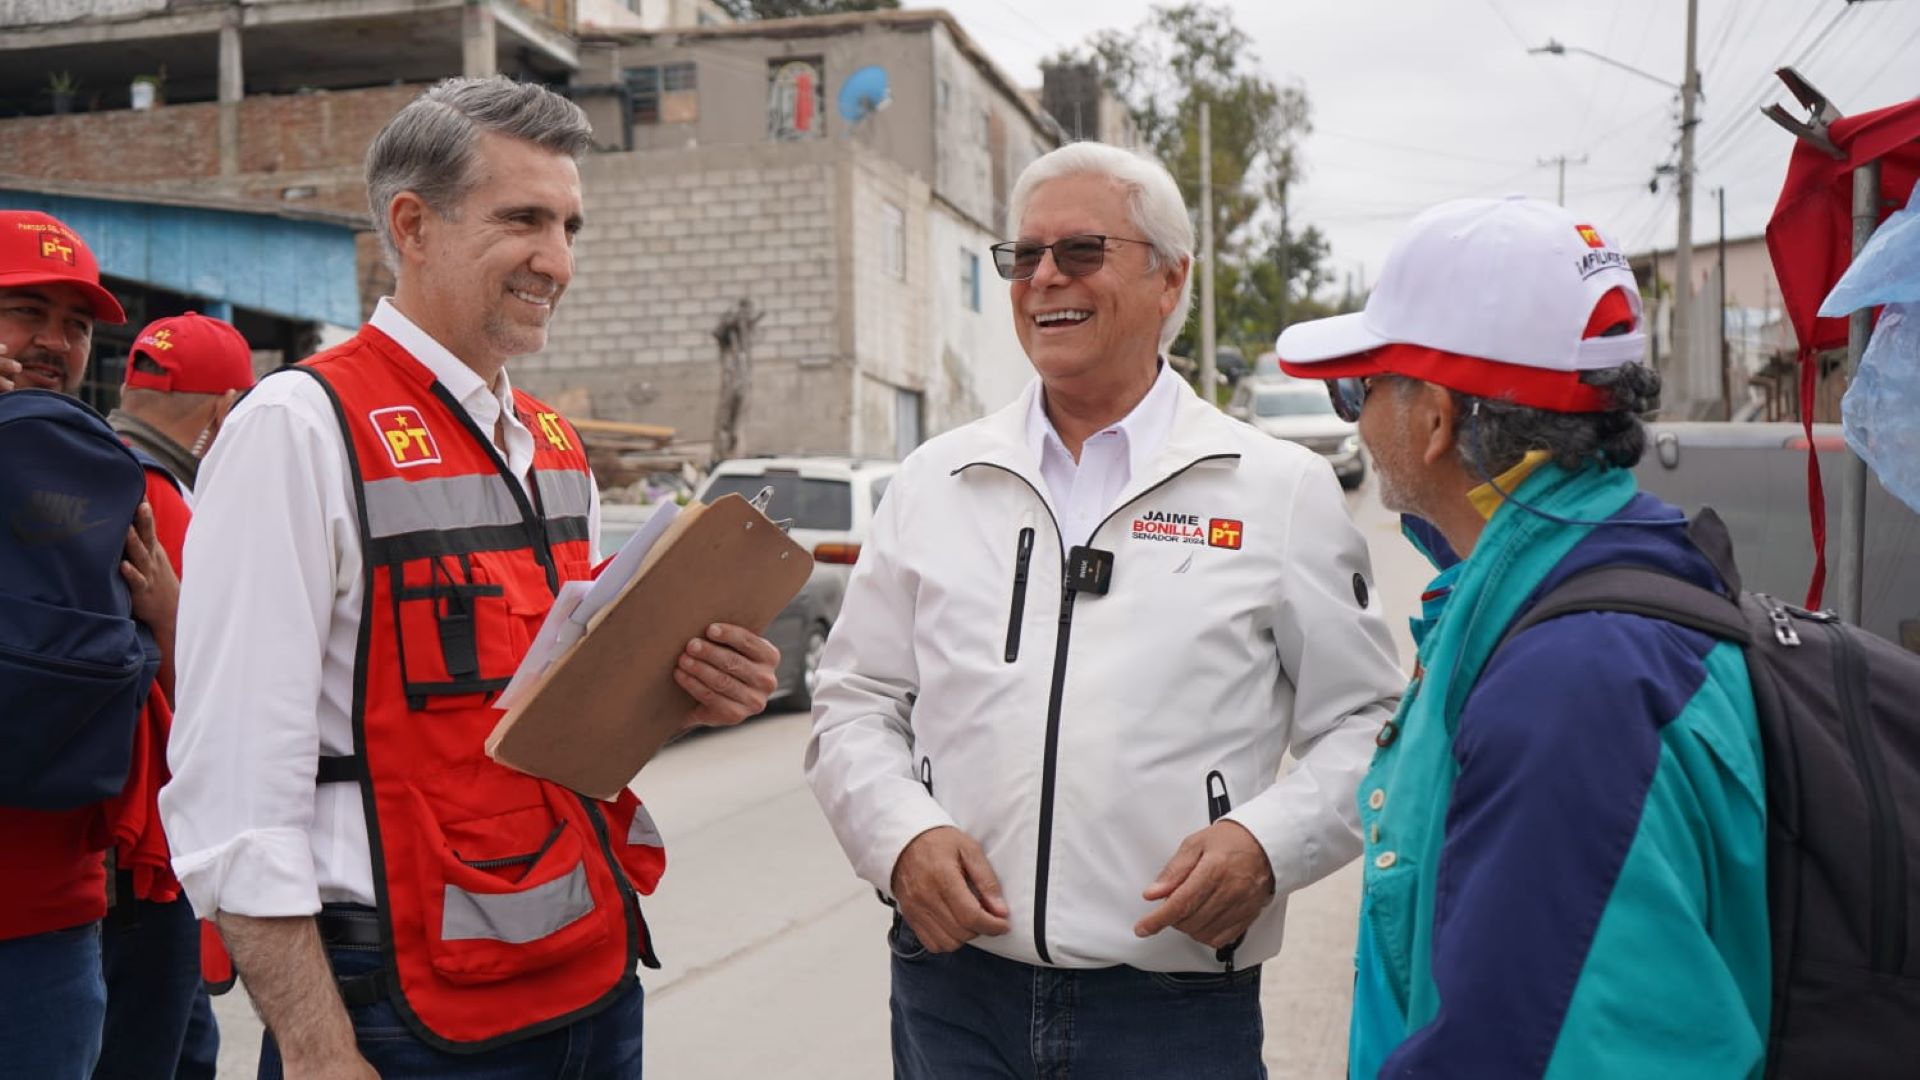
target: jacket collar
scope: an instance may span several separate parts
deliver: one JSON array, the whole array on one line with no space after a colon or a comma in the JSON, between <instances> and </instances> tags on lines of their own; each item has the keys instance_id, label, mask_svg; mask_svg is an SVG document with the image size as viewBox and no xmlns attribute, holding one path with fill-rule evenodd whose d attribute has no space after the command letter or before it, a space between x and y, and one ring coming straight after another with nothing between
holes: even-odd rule
<instances>
[{"instance_id":1,"label":"jacket collar","mask_svg":"<svg viewBox=\"0 0 1920 1080\"><path fill-rule=\"evenodd\" d=\"M1234 422L1214 407L1207 405L1183 379L1176 379L1173 421L1168 436L1148 469L1136 469L1115 505L1122 505L1195 463L1212 460L1237 461L1241 453ZM994 466L1021 477L1052 506L1041 475L1039 460L1027 436L1029 416L1043 385L1036 376L1013 402L977 422L974 429L975 439L966 458L954 473L976 464Z\"/></svg>"},{"instance_id":2,"label":"jacket collar","mask_svg":"<svg viewBox=\"0 0 1920 1080\"><path fill-rule=\"evenodd\" d=\"M109 425L128 442L147 453L162 465L185 489L193 490L200 460L162 431L123 409L113 409L107 417Z\"/></svg>"}]
</instances>

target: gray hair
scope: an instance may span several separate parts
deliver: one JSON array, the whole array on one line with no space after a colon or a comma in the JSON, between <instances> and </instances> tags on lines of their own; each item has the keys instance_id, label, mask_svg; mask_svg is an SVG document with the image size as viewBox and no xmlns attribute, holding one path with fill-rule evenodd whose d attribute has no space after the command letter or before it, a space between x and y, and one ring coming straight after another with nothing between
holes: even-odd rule
<instances>
[{"instance_id":1,"label":"gray hair","mask_svg":"<svg viewBox=\"0 0 1920 1080\"><path fill-rule=\"evenodd\" d=\"M1560 467L1573 471L1596 464L1631 468L1639 461L1646 447L1645 419L1658 409L1661 380L1657 370L1636 362L1614 368L1584 372L1580 381L1610 390L1614 407L1607 412L1568 413L1539 409L1507 401L1450 391L1461 416L1458 444L1461 460L1475 477L1495 477L1517 465L1531 450L1545 450Z\"/></svg>"},{"instance_id":2,"label":"gray hair","mask_svg":"<svg viewBox=\"0 0 1920 1080\"><path fill-rule=\"evenodd\" d=\"M490 132L529 142L577 160L592 144L592 131L585 114L576 103L542 86L497 75L483 78L450 78L437 83L398 112L374 139L367 153L365 180L372 215L388 267L398 270L398 255L387 215L393 199L403 192L412 191L439 215L452 218L478 181L473 169L474 147L481 133Z\"/></svg>"},{"instance_id":3,"label":"gray hair","mask_svg":"<svg viewBox=\"0 0 1920 1080\"><path fill-rule=\"evenodd\" d=\"M1194 246L1193 226L1177 182L1164 166L1143 154L1097 142L1085 141L1063 145L1028 164L1016 182L1010 198L1008 227L1016 236L1032 194L1045 183L1077 174L1108 177L1124 190L1130 223L1151 246L1150 266L1156 269L1164 265L1185 263L1191 272ZM1164 352L1178 336L1190 313L1194 275L1188 273L1175 308L1162 322L1159 347Z\"/></svg>"}]
</instances>

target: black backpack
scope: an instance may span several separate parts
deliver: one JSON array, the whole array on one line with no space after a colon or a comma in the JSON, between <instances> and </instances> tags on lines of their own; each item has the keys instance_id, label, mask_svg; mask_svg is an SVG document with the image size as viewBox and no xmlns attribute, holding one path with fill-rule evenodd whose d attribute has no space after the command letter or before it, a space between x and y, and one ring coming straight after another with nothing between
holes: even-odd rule
<instances>
[{"instance_id":1,"label":"black backpack","mask_svg":"<svg viewBox=\"0 0 1920 1080\"><path fill-rule=\"evenodd\" d=\"M1573 576L1551 591L1508 630L1502 644L1526 628L1559 615L1591 611L1625 612L1663 619L1742 646L1750 669L1765 763L1768 810L1768 885L1773 961L1772 1016L1766 1076L1781 1079L1920 1077L1920 897L1920 657L1823 612L1809 612L1770 596L1742 591L1727 531L1709 508L1693 519L1688 534L1737 596L1737 601L1658 571L1630 566L1601 566Z\"/></svg>"},{"instance_id":2,"label":"black backpack","mask_svg":"<svg viewBox=\"0 0 1920 1080\"><path fill-rule=\"evenodd\" d=\"M0 602L0 806L44 810L74 809L118 794L126 784L136 724L160 660L151 636L132 619L130 593L120 574L126 536L145 491L144 469L100 416L77 400L42 390L17 390L0 395Z\"/></svg>"}]
</instances>

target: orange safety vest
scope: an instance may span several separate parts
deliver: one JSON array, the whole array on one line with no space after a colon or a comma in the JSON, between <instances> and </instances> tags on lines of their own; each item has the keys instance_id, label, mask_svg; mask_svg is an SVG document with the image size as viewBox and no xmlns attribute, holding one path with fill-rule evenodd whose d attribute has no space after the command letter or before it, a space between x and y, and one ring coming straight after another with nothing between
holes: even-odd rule
<instances>
[{"instance_id":1,"label":"orange safety vest","mask_svg":"<svg viewBox=\"0 0 1920 1080\"><path fill-rule=\"evenodd\" d=\"M562 1026L601 1010L634 984L636 959L658 968L634 890L650 894L664 869L664 848L651 820L630 792L607 804L499 765L482 748L501 713L490 704L520 663L563 582L591 576L588 523L591 476L579 436L567 421L531 396L515 391L515 413L537 439L529 493L510 474L494 444L431 372L385 335L368 326L350 340L299 365L326 388L346 438L364 562L365 599L355 669L352 757L321 759L320 781L361 783L386 964L387 991L416 1034L431 1045L455 1052L477 1052Z\"/></svg>"}]
</instances>

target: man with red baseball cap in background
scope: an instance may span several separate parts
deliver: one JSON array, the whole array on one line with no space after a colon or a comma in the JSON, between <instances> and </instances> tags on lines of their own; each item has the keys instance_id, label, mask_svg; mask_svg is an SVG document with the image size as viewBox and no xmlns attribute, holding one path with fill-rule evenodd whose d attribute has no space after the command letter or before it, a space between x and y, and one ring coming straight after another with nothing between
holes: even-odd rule
<instances>
[{"instance_id":1,"label":"man with red baseball cap in background","mask_svg":"<svg viewBox=\"0 0 1920 1080\"><path fill-rule=\"evenodd\" d=\"M205 455L228 412L254 381L251 348L239 331L227 322L194 312L155 321L138 335L129 357L119 405L107 419L129 444L155 458L189 492L193 489L200 459Z\"/></svg>"},{"instance_id":2,"label":"man with red baseball cap in background","mask_svg":"<svg viewBox=\"0 0 1920 1080\"><path fill-rule=\"evenodd\" d=\"M104 923L103 948L108 995L103 1049L93 1080L159 1076L162 1062L177 1060L176 1080L212 1077L217 1064L218 1032L202 976L221 985L231 981L230 964L212 927L198 923L186 898L179 895L169 865L170 854L157 806L158 791L169 777L164 756L170 717L162 709L149 709L137 748L135 768L113 814L117 854L114 900ZM180 496L190 497L199 464L232 406L253 383L251 348L238 330L225 321L192 312L156 320L139 333L128 359L119 406L106 420L144 459L149 500L156 508L156 536L173 564L184 573L183 546L190 515Z\"/></svg>"},{"instance_id":3,"label":"man with red baseball cap in background","mask_svg":"<svg viewBox=\"0 0 1920 1080\"><path fill-rule=\"evenodd\" d=\"M15 1075L54 1078L88 1078L100 1053L105 1002L100 923L108 905L103 850L114 845L124 796L72 809L53 811L0 805L0 865L6 868L5 886L0 888L0 1066ZM82 239L63 223L43 212L0 210L0 392L29 388L73 395L85 377L95 322L124 323L124 309L100 281L98 264ZM178 497L170 492L160 509L142 505L120 569L130 588L133 616L148 627L164 653L171 653L179 584L156 536L156 517L185 516ZM157 690L147 696L145 728L153 710L165 710L171 670L163 664ZM150 883L156 895L179 890L169 874ZM147 749L149 755L164 753L164 741ZM22 722L26 717L0 717L0 722Z\"/></svg>"}]
</instances>

